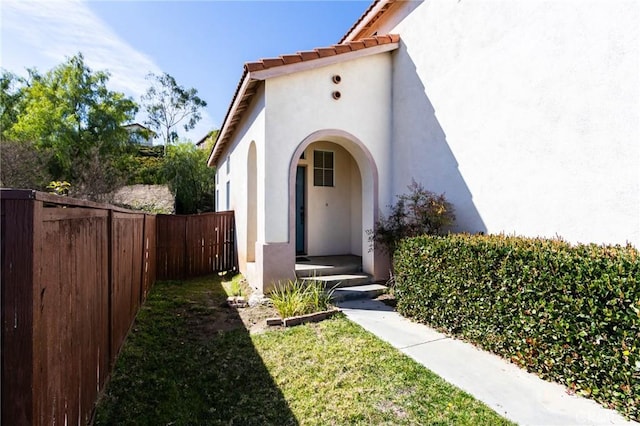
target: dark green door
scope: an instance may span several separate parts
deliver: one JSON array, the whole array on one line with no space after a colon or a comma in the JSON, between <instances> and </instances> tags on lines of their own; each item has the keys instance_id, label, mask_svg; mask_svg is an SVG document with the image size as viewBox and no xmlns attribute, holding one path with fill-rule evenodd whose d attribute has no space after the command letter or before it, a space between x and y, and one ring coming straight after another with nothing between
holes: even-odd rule
<instances>
[{"instance_id":1,"label":"dark green door","mask_svg":"<svg viewBox=\"0 0 640 426\"><path fill-rule=\"evenodd\" d=\"M296 220L296 254L305 254L305 203L306 181L306 168L298 165L296 176L296 214L295 212Z\"/></svg>"}]
</instances>

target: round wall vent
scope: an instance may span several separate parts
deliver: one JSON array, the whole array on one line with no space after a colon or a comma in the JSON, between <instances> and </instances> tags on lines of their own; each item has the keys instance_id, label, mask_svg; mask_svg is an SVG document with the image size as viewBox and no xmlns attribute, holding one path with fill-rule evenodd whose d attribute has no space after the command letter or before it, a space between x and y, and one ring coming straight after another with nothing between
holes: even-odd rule
<instances>
[{"instance_id":1,"label":"round wall vent","mask_svg":"<svg viewBox=\"0 0 640 426\"><path fill-rule=\"evenodd\" d=\"M337 100L341 98L341 93L338 91L334 91L332 94L333 99Z\"/></svg>"}]
</instances>

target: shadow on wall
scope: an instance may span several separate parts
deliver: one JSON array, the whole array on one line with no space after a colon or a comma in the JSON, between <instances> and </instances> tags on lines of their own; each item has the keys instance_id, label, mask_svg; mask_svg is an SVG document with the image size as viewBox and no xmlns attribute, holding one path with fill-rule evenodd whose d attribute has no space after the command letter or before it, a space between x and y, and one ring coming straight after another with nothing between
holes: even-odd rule
<instances>
[{"instance_id":1,"label":"shadow on wall","mask_svg":"<svg viewBox=\"0 0 640 426\"><path fill-rule=\"evenodd\" d=\"M393 87L393 131L391 152L394 169L392 187L394 198L391 202L395 202L395 196L407 192L407 187L413 179L424 185L425 189L438 193L444 193L446 197L455 207L456 221L453 227L453 232L487 233L487 228L474 203L473 196L462 175L457 161L449 146L445 133L436 116L436 112L426 93L425 86L416 71L416 67L405 45L402 41L401 46L394 54Z\"/></svg>"}]
</instances>

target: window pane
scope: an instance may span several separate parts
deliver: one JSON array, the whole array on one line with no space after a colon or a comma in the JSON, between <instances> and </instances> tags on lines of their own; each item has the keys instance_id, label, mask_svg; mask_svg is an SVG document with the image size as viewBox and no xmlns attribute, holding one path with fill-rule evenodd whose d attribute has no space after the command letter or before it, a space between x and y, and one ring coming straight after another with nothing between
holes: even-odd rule
<instances>
[{"instance_id":1,"label":"window pane","mask_svg":"<svg viewBox=\"0 0 640 426\"><path fill-rule=\"evenodd\" d=\"M227 181L226 184L226 209L227 211L230 210L230 181Z\"/></svg>"},{"instance_id":2,"label":"window pane","mask_svg":"<svg viewBox=\"0 0 640 426\"><path fill-rule=\"evenodd\" d=\"M323 170L321 169L314 169L314 186L323 186Z\"/></svg>"},{"instance_id":3,"label":"window pane","mask_svg":"<svg viewBox=\"0 0 640 426\"><path fill-rule=\"evenodd\" d=\"M324 152L325 156L324 157L324 168L327 169L333 169L333 165L334 161L333 156L333 152Z\"/></svg>"},{"instance_id":4,"label":"window pane","mask_svg":"<svg viewBox=\"0 0 640 426\"><path fill-rule=\"evenodd\" d=\"M334 153L329 151L314 151L314 186L334 186Z\"/></svg>"},{"instance_id":5,"label":"window pane","mask_svg":"<svg viewBox=\"0 0 640 426\"><path fill-rule=\"evenodd\" d=\"M324 186L333 186L333 170L325 170L324 173Z\"/></svg>"}]
</instances>

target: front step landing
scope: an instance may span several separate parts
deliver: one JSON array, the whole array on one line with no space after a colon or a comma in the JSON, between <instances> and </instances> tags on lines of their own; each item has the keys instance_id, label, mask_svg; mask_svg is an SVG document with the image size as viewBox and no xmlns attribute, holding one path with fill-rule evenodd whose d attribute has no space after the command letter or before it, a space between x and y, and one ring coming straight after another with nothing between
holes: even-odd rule
<instances>
[{"instance_id":1,"label":"front step landing","mask_svg":"<svg viewBox=\"0 0 640 426\"><path fill-rule=\"evenodd\" d=\"M326 291L333 290L332 301L339 301L366 298L374 298L387 291L387 287L379 284L375 284L373 276L362 272L362 257L349 255L339 256L312 256L296 259L295 271L298 278L304 282L321 282Z\"/></svg>"},{"instance_id":2,"label":"front step landing","mask_svg":"<svg viewBox=\"0 0 640 426\"><path fill-rule=\"evenodd\" d=\"M348 256L318 256L308 257L306 261L300 261L296 260L295 271L297 277L310 277L328 275L353 274L362 274L362 262L360 257L354 256Z\"/></svg>"},{"instance_id":3,"label":"front step landing","mask_svg":"<svg viewBox=\"0 0 640 426\"><path fill-rule=\"evenodd\" d=\"M388 288L386 286L379 284L368 284L362 285L336 288L333 293L332 300L334 303L343 301L361 299L373 299L387 292Z\"/></svg>"},{"instance_id":4,"label":"front step landing","mask_svg":"<svg viewBox=\"0 0 640 426\"><path fill-rule=\"evenodd\" d=\"M331 298L334 303L347 300L366 299L373 299L387 292L388 287L380 284L372 283L372 276L365 274L344 274L340 275L317 276L314 278L302 278L303 281L311 282L315 280L324 284L325 291L334 290Z\"/></svg>"},{"instance_id":5,"label":"front step landing","mask_svg":"<svg viewBox=\"0 0 640 426\"><path fill-rule=\"evenodd\" d=\"M307 277L301 277L300 279L304 282L314 281L323 283L325 289L329 289L343 287L359 286L360 285L372 283L372 275L362 274L340 274L326 275Z\"/></svg>"}]
</instances>

